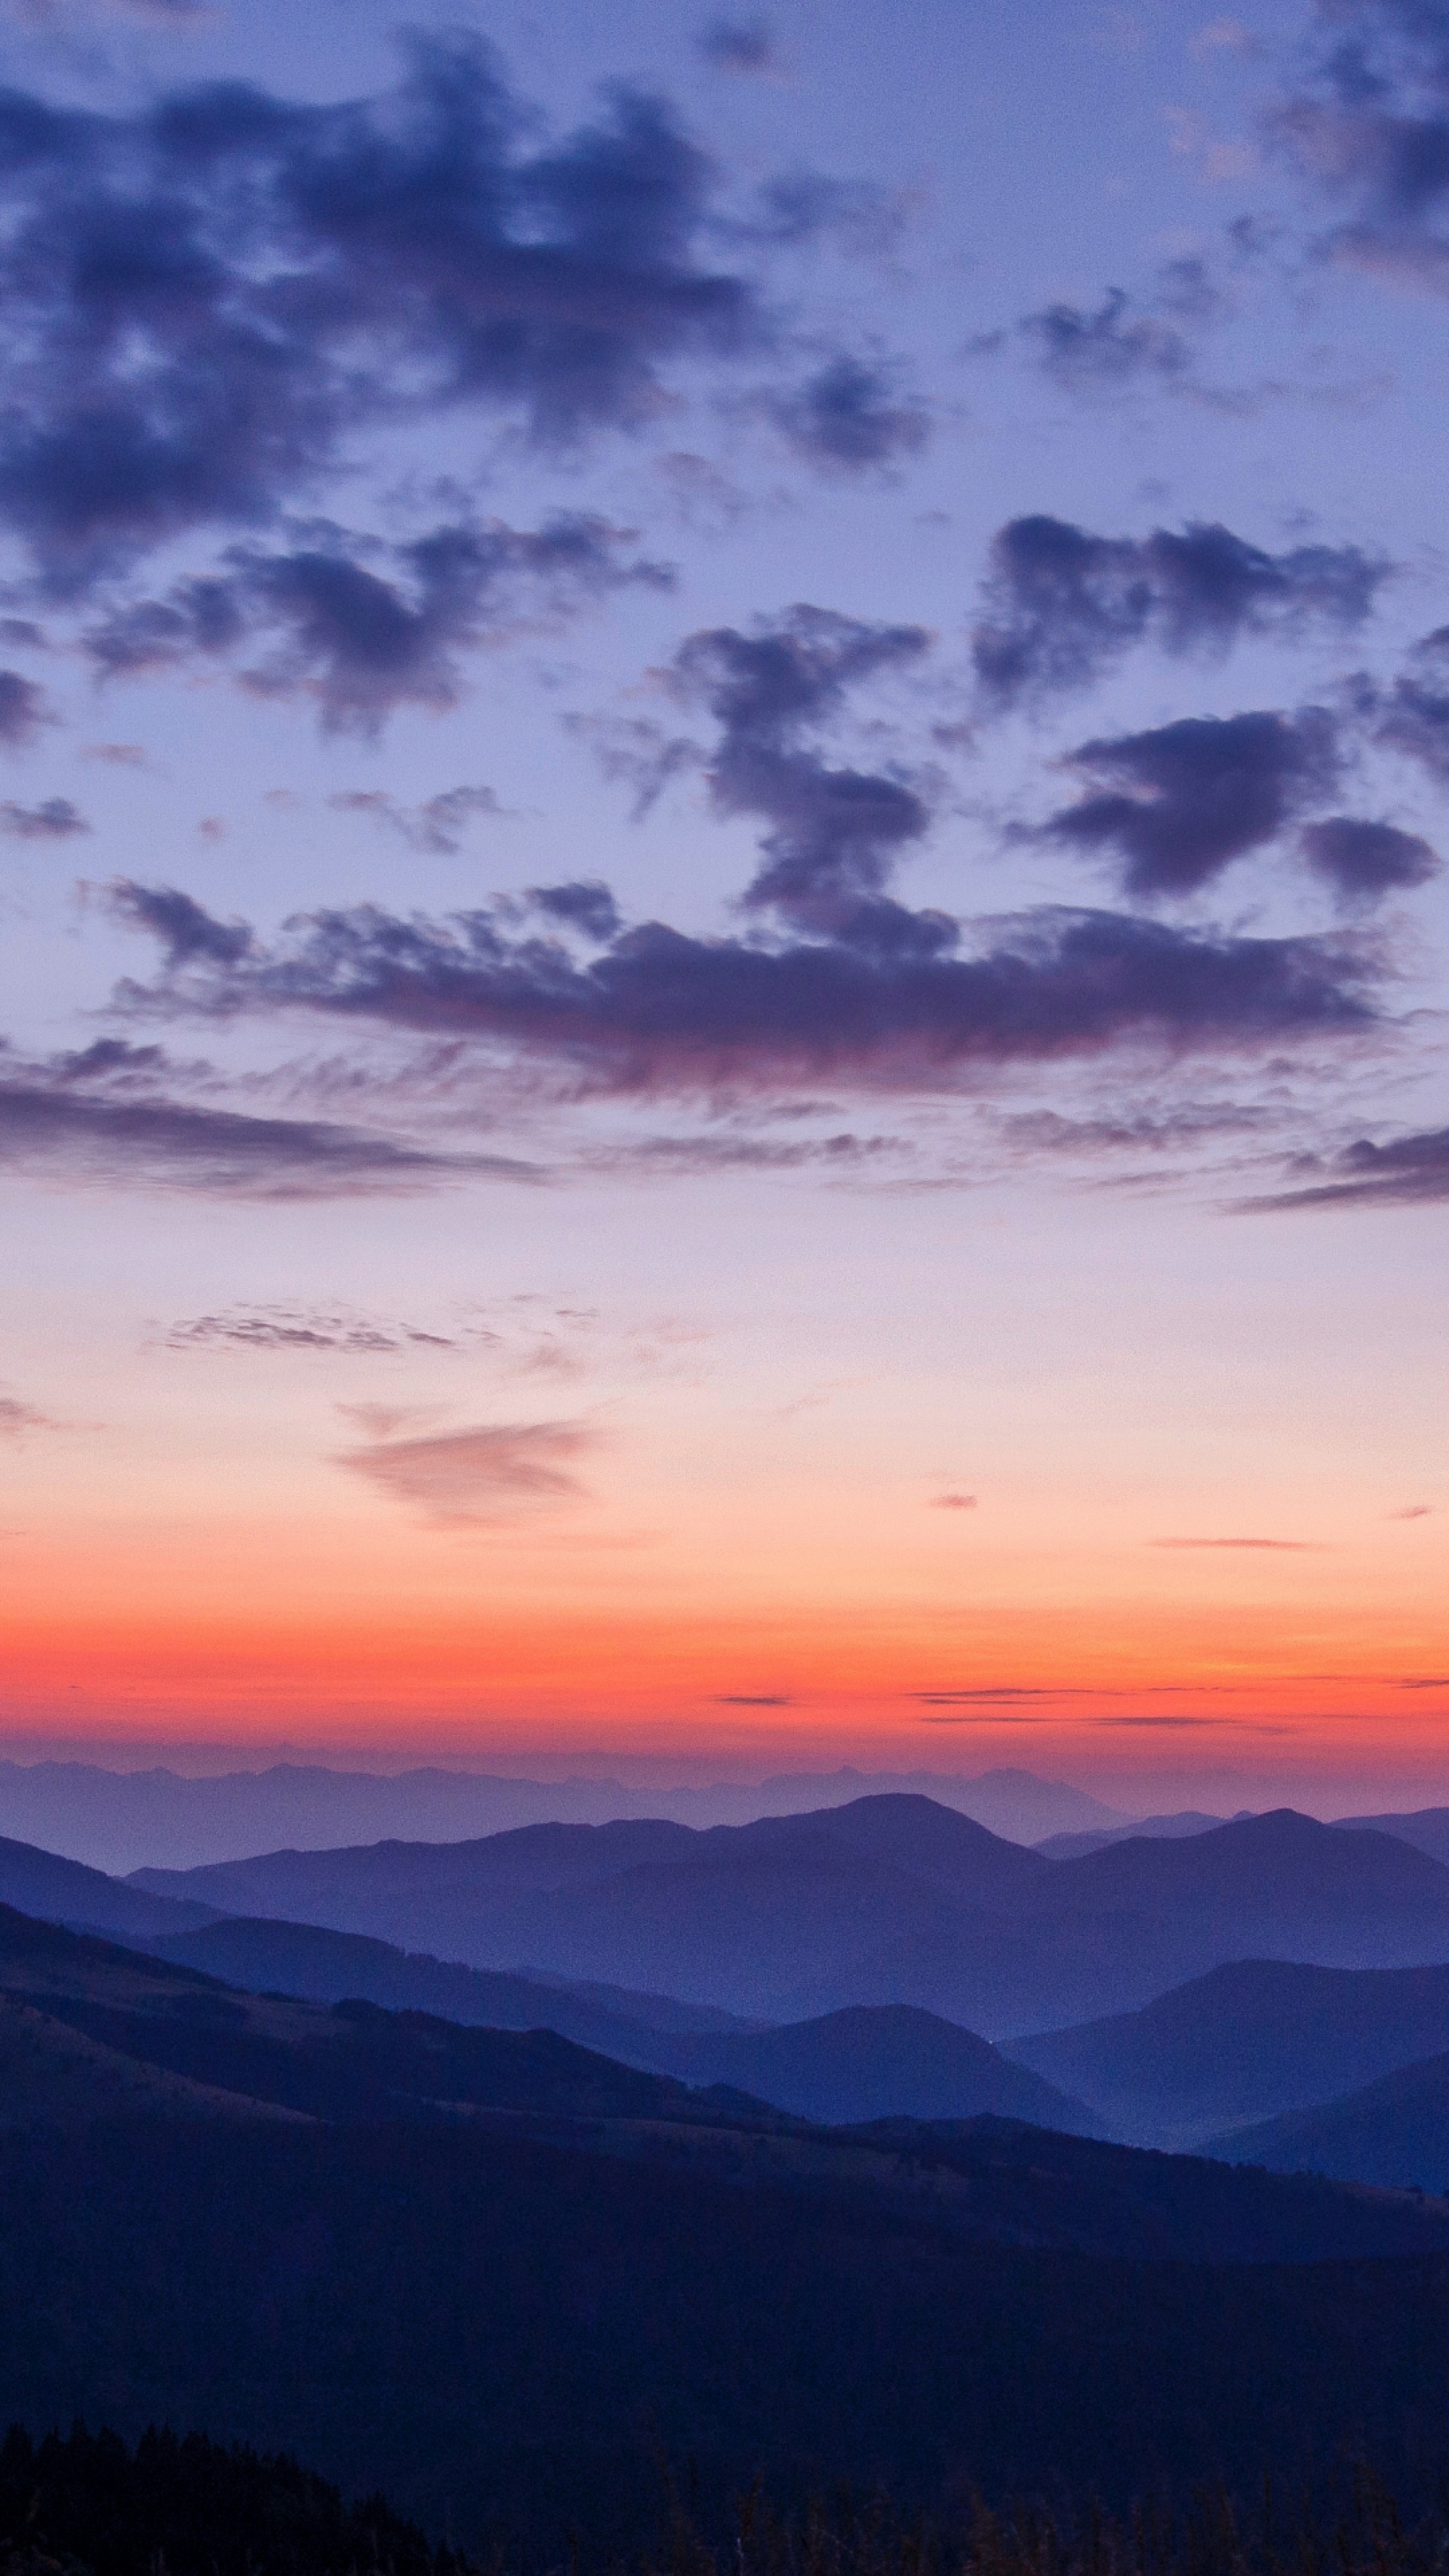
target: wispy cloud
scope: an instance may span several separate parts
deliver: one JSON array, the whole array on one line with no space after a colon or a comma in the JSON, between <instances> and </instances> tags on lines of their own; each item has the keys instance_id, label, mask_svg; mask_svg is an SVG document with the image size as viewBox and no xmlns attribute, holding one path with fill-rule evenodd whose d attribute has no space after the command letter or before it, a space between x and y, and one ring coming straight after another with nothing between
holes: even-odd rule
<instances>
[{"instance_id":1,"label":"wispy cloud","mask_svg":"<svg viewBox=\"0 0 1449 2576\"><path fill-rule=\"evenodd\" d=\"M573 1471L574 1462L598 1446L599 1433L583 1423L559 1421L480 1425L419 1437L377 1439L339 1454L337 1463L376 1486L389 1498L420 1511L426 1520L445 1526L486 1525L508 1522L535 1509L583 1500L586 1490Z\"/></svg>"}]
</instances>

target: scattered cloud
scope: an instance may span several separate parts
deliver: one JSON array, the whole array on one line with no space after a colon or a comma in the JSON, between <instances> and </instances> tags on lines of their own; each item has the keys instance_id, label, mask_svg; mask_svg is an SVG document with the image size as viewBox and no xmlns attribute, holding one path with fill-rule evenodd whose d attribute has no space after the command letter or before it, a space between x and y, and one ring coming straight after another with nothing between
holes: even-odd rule
<instances>
[{"instance_id":1,"label":"scattered cloud","mask_svg":"<svg viewBox=\"0 0 1449 2576\"><path fill-rule=\"evenodd\" d=\"M1387 1515L1388 1519L1399 1521L1415 1521L1433 1515L1434 1507L1426 1504L1418 1504L1397 1509Z\"/></svg>"},{"instance_id":2,"label":"scattered cloud","mask_svg":"<svg viewBox=\"0 0 1449 2576\"><path fill-rule=\"evenodd\" d=\"M457 1338L403 1324L377 1322L340 1309L323 1307L242 1305L174 1322L164 1333L164 1347L175 1350L215 1347L253 1351L323 1351L354 1355L394 1354L412 1348L457 1349Z\"/></svg>"},{"instance_id":3,"label":"scattered cloud","mask_svg":"<svg viewBox=\"0 0 1449 2576\"><path fill-rule=\"evenodd\" d=\"M717 1705L741 1707L786 1707L794 1704L793 1695L786 1693L731 1693L714 1695L713 1704Z\"/></svg>"},{"instance_id":4,"label":"scattered cloud","mask_svg":"<svg viewBox=\"0 0 1449 2576\"><path fill-rule=\"evenodd\" d=\"M669 568L631 554L634 533L585 514L560 514L536 531L519 531L496 521L446 523L387 551L385 570L376 570L377 544L332 527L317 541L278 554L232 546L217 572L181 581L168 594L111 609L87 631L84 644L99 678L114 680L260 650L238 673L244 686L262 697L309 696L326 731L372 735L404 704L441 712L456 704L462 689L458 653L516 632L520 620L554 622L621 585L669 586Z\"/></svg>"},{"instance_id":5,"label":"scattered cloud","mask_svg":"<svg viewBox=\"0 0 1449 2576\"><path fill-rule=\"evenodd\" d=\"M1302 546L1274 556L1217 523L1189 523L1179 531L1155 529L1144 539L1102 537L1070 522L1040 515L1011 520L996 533L972 644L975 672L988 704L1005 707L1083 686L1132 648L1147 641L1171 655L1220 654L1246 636L1294 636L1317 624L1342 631L1363 622L1390 567L1356 546Z\"/></svg>"},{"instance_id":6,"label":"scattered cloud","mask_svg":"<svg viewBox=\"0 0 1449 2576\"><path fill-rule=\"evenodd\" d=\"M851 474L881 469L919 452L927 442L930 425L926 406L917 398L902 399L892 369L849 355L839 355L797 387L771 395L765 408L793 452L827 474Z\"/></svg>"},{"instance_id":7,"label":"scattered cloud","mask_svg":"<svg viewBox=\"0 0 1449 2576\"><path fill-rule=\"evenodd\" d=\"M1119 860L1125 889L1141 897L1193 895L1234 860L1275 840L1304 807L1331 792L1339 770L1338 730L1326 709L1307 708L1293 716L1261 710L1225 718L1187 718L1143 734L1087 742L1066 763L1098 783L1096 790L1054 816L1045 829L1053 837L1085 852L1107 851ZM1349 825L1349 837L1378 827ZM1343 847L1330 835L1329 850Z\"/></svg>"},{"instance_id":8,"label":"scattered cloud","mask_svg":"<svg viewBox=\"0 0 1449 2576\"><path fill-rule=\"evenodd\" d=\"M1122 289L1112 286L1094 309L1059 300L1024 318L1017 328L1032 348L1044 373L1063 389L1075 393L1119 392L1147 379L1172 382L1188 377L1194 358L1193 345L1180 323L1137 303Z\"/></svg>"},{"instance_id":9,"label":"scattered cloud","mask_svg":"<svg viewBox=\"0 0 1449 2576\"><path fill-rule=\"evenodd\" d=\"M11 748L25 747L34 740L43 725L55 721L48 711L44 693L34 684L12 669L0 669L0 743Z\"/></svg>"},{"instance_id":10,"label":"scattered cloud","mask_svg":"<svg viewBox=\"0 0 1449 2576\"><path fill-rule=\"evenodd\" d=\"M1351 909L1367 907L1389 893L1418 887L1439 871L1438 855L1426 840L1382 821L1334 817L1304 825L1298 843L1311 868L1329 882L1341 902Z\"/></svg>"},{"instance_id":11,"label":"scattered cloud","mask_svg":"<svg viewBox=\"0 0 1449 2576\"><path fill-rule=\"evenodd\" d=\"M720 730L704 768L712 805L720 816L753 815L764 820L763 862L741 900L748 910L773 913L792 927L874 951L913 949L922 954L951 943L951 926L938 917L907 911L884 894L900 852L926 835L929 808L915 786L894 771L831 766L810 737L839 716L854 687L918 664L931 641L924 628L867 623L801 604L747 633L731 627L699 631L682 645L669 672L673 688L686 701L704 706Z\"/></svg>"},{"instance_id":12,"label":"scattered cloud","mask_svg":"<svg viewBox=\"0 0 1449 2576\"><path fill-rule=\"evenodd\" d=\"M1340 1206L1386 1206L1442 1203L1449 1199L1449 1129L1404 1135L1381 1144L1363 1138L1353 1143L1328 1166L1300 1164L1298 1170L1316 1175L1284 1190L1240 1203L1245 1212Z\"/></svg>"},{"instance_id":13,"label":"scattered cloud","mask_svg":"<svg viewBox=\"0 0 1449 2576\"><path fill-rule=\"evenodd\" d=\"M0 1394L0 1439L19 1440L31 1432L59 1428L54 1419L35 1407L15 1397Z\"/></svg>"},{"instance_id":14,"label":"scattered cloud","mask_svg":"<svg viewBox=\"0 0 1449 2576\"><path fill-rule=\"evenodd\" d=\"M733 75L768 80L780 80L784 75L782 59L767 21L758 18L744 21L715 18L703 29L699 41L700 52L711 68Z\"/></svg>"},{"instance_id":15,"label":"scattered cloud","mask_svg":"<svg viewBox=\"0 0 1449 2576\"><path fill-rule=\"evenodd\" d=\"M52 1173L107 1186L139 1186L275 1199L317 1198L411 1191L475 1177L534 1180L536 1167L503 1157L440 1154L381 1133L336 1123L283 1116L259 1116L184 1095L188 1069L169 1065L161 1050L106 1039L76 1053L29 1060L0 1042L0 1169Z\"/></svg>"},{"instance_id":16,"label":"scattered cloud","mask_svg":"<svg viewBox=\"0 0 1449 2576\"><path fill-rule=\"evenodd\" d=\"M963 1512L974 1511L978 1506L978 1499L975 1495L959 1491L949 1491L932 1498L930 1507L951 1512Z\"/></svg>"},{"instance_id":17,"label":"scattered cloud","mask_svg":"<svg viewBox=\"0 0 1449 2576\"><path fill-rule=\"evenodd\" d=\"M1246 1551L1253 1552L1324 1552L1323 1543L1250 1536L1227 1537L1171 1537L1155 1539L1149 1542L1152 1546L1165 1549Z\"/></svg>"},{"instance_id":18,"label":"scattered cloud","mask_svg":"<svg viewBox=\"0 0 1449 2576\"><path fill-rule=\"evenodd\" d=\"M92 828L68 797L54 796L37 805L25 806L10 800L0 801L0 834L15 839L45 841L62 840L89 833Z\"/></svg>"},{"instance_id":19,"label":"scattered cloud","mask_svg":"<svg viewBox=\"0 0 1449 2576\"><path fill-rule=\"evenodd\" d=\"M427 1520L443 1526L491 1525L509 1521L534 1508L582 1500L585 1490L573 1471L574 1462L598 1444L598 1433L577 1422L540 1422L484 1425L413 1438L379 1438L340 1454L336 1462L375 1485L390 1498L420 1510Z\"/></svg>"},{"instance_id":20,"label":"scattered cloud","mask_svg":"<svg viewBox=\"0 0 1449 2576\"><path fill-rule=\"evenodd\" d=\"M1449 24L1439 0L1319 0L1319 54L1302 89L1282 102L1270 120L1270 138L1336 219L1317 245L1322 257L1398 288L1449 294Z\"/></svg>"},{"instance_id":21,"label":"scattered cloud","mask_svg":"<svg viewBox=\"0 0 1449 2576\"><path fill-rule=\"evenodd\" d=\"M240 82L158 96L127 117L11 95L27 141L4 169L0 310L10 402L0 434L0 516L29 546L53 589L66 594L189 528L256 526L301 494L366 424L461 410L494 412L549 449L652 418L678 361L735 358L761 344L766 328L751 284L708 263L716 172L661 100L620 88L596 119L557 139L538 135L483 41L461 33L410 37L404 78L392 94L331 104L282 99ZM104 261L107 295L88 288Z\"/></svg>"},{"instance_id":22,"label":"scattered cloud","mask_svg":"<svg viewBox=\"0 0 1449 2576\"><path fill-rule=\"evenodd\" d=\"M501 811L492 788L462 785L439 793L416 806L404 806L383 789L338 791L327 800L335 810L364 814L400 836L410 847L428 854L454 855L462 846L469 825L476 816L498 817Z\"/></svg>"}]
</instances>

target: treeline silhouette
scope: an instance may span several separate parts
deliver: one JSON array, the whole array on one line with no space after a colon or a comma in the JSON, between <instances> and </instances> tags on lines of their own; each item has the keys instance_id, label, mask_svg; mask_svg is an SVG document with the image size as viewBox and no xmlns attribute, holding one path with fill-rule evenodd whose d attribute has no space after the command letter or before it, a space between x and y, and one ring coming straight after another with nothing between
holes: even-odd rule
<instances>
[{"instance_id":1,"label":"treeline silhouette","mask_svg":"<svg viewBox=\"0 0 1449 2576\"><path fill-rule=\"evenodd\" d=\"M469 2562L447 2545L436 2546L378 2496L350 2505L333 2486L289 2456L218 2444L201 2434L150 2428L131 2449L112 2429L93 2433L78 2422L66 2436L53 2430L37 2441L15 2424L0 2445L0 2569L4 2576L469 2576Z\"/></svg>"},{"instance_id":2,"label":"treeline silhouette","mask_svg":"<svg viewBox=\"0 0 1449 2576\"><path fill-rule=\"evenodd\" d=\"M660 2462L658 2536L625 2557L592 2548L587 2531L574 2532L556 2568L570 2576L1437 2576L1446 2556L1445 2502L1411 2522L1365 2464L1344 2464L1336 2505L1290 2503L1267 2487L1248 2513L1222 2487L1198 2489L1180 2506L1156 2499L1114 2517L1092 2500L1081 2508L1039 2502L993 2511L977 2496L959 2497L954 2512L929 2522L905 2517L887 2496L815 2498L796 2516L779 2515L757 2485L737 2500L724 2529L708 2535L681 2481ZM15 2425L0 2445L0 2576L517 2576L520 2567L549 2564L526 2546L493 2552L484 2566L393 2512L381 2495L354 2504L292 2457L152 2428L131 2448L113 2431L76 2426L35 2440Z\"/></svg>"}]
</instances>

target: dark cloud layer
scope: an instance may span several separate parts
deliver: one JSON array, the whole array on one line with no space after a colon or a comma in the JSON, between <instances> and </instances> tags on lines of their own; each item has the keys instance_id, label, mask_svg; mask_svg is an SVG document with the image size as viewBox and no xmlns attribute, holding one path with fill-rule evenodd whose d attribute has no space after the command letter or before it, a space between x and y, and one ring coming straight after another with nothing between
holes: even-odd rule
<instances>
[{"instance_id":1,"label":"dark cloud layer","mask_svg":"<svg viewBox=\"0 0 1449 2576\"><path fill-rule=\"evenodd\" d=\"M190 527L260 524L311 483L361 428L466 406L514 418L538 443L564 446L601 427L637 425L657 412L674 362L759 347L761 315L749 283L710 261L713 168L659 100L620 88L598 118L556 141L538 139L485 44L462 33L412 38L406 78L392 95L331 105L287 101L235 80L176 90L127 117L56 106L17 89L0 93L0 332L7 392L0 413L0 512L61 592Z\"/></svg>"},{"instance_id":2,"label":"dark cloud layer","mask_svg":"<svg viewBox=\"0 0 1449 2576\"><path fill-rule=\"evenodd\" d=\"M1191 523L1179 531L1156 529L1142 540L1102 537L1069 522L1039 515L1009 521L995 538L972 650L978 680L989 701L1003 706L1085 684L1131 647L1148 640L1169 654L1224 650L1247 634L1293 635L1314 622L1344 630L1364 620L1388 568L1356 547L1300 546L1275 557L1219 524Z\"/></svg>"},{"instance_id":3,"label":"dark cloud layer","mask_svg":"<svg viewBox=\"0 0 1449 2576\"><path fill-rule=\"evenodd\" d=\"M222 1014L295 1007L347 1021L509 1044L568 1070L571 1080L620 1091L675 1091L728 1082L768 1087L823 1075L928 1087L970 1066L1090 1055L1125 1041L1232 1051L1304 1036L1352 1035L1375 1025L1371 967L1351 943L1328 940L1209 937L1121 914L1051 908L999 925L977 955L950 955L934 914L920 940L871 944L840 937L753 939L692 937L655 921L621 931L584 963L558 938L518 936L498 909L404 919L373 906L307 915L274 947L221 922L212 945L195 923L189 897L123 886L116 897L126 917L160 936L174 967L163 986L122 988L132 1009L187 1008Z\"/></svg>"},{"instance_id":4,"label":"dark cloud layer","mask_svg":"<svg viewBox=\"0 0 1449 2576\"><path fill-rule=\"evenodd\" d=\"M535 1177L528 1166L496 1158L442 1156L363 1130L319 1121L249 1115L184 1098L175 1074L158 1051L104 1039L79 1053L30 1062L0 1043L0 1169L56 1173L93 1182L150 1186L265 1198L317 1198L411 1190L477 1175L523 1179Z\"/></svg>"},{"instance_id":5,"label":"dark cloud layer","mask_svg":"<svg viewBox=\"0 0 1449 2576\"><path fill-rule=\"evenodd\" d=\"M1071 756L1070 765L1098 783L1097 789L1058 814L1047 828L1052 836L1083 851L1109 853L1119 861L1126 889L1141 896L1193 894L1233 860L1272 841L1310 804L1332 791L1339 765L1336 728L1325 710L1310 708L1294 716L1262 710L1224 718L1187 718L1142 734L1086 743Z\"/></svg>"},{"instance_id":6,"label":"dark cloud layer","mask_svg":"<svg viewBox=\"0 0 1449 2576\"><path fill-rule=\"evenodd\" d=\"M261 653L241 674L251 690L276 697L304 693L316 700L325 729L370 734L401 704L445 710L459 697L458 652L505 633L523 615L557 617L625 583L668 586L668 569L631 554L632 535L590 515L561 515L534 532L495 523L442 525L388 553L387 569L376 569L377 550L330 529L323 540L276 554L234 547L217 573L182 582L163 598L135 602L111 612L89 630L85 645L100 678L134 677L202 659Z\"/></svg>"}]
</instances>

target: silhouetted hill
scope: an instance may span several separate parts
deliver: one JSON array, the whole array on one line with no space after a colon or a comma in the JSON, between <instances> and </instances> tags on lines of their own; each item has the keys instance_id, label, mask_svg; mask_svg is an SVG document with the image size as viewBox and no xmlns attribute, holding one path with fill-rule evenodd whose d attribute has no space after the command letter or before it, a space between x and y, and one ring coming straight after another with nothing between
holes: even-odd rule
<instances>
[{"instance_id":1,"label":"silhouetted hill","mask_svg":"<svg viewBox=\"0 0 1449 2576\"><path fill-rule=\"evenodd\" d=\"M1449 1807L1436 1807L1412 1812L1376 1816L1348 1817L1336 1820L1338 1831L1378 1831L1411 1844L1441 1863L1449 1866Z\"/></svg>"},{"instance_id":2,"label":"silhouetted hill","mask_svg":"<svg viewBox=\"0 0 1449 2576\"><path fill-rule=\"evenodd\" d=\"M852 2004L911 2003L990 2037L1138 2007L1168 1987L1237 1957L1273 1957L1352 1967L1420 1964L1449 1955L1449 1871L1403 1842L1370 1832L1346 1833L1287 1811L1235 1821L1186 1839L1129 1839L1075 1860L1050 1862L923 1798L885 1796L822 1812L697 1833L666 1822L535 1829L458 1846L381 1846L343 1853L277 1854L217 1871L137 1874L136 1885L254 1914L285 1913L491 1966L658 1990L774 2021L808 2020Z\"/></svg>"},{"instance_id":3,"label":"silhouetted hill","mask_svg":"<svg viewBox=\"0 0 1449 2576\"><path fill-rule=\"evenodd\" d=\"M1205 2142L1205 2152L1279 2173L1309 2172L1388 2187L1442 2191L1449 2180L1449 2053L1403 2067L1350 2095L1252 2126L1240 2128Z\"/></svg>"},{"instance_id":4,"label":"silhouetted hill","mask_svg":"<svg viewBox=\"0 0 1449 2576\"><path fill-rule=\"evenodd\" d=\"M269 1918L224 1917L206 1925L139 1944L153 1954L258 1992L279 1992L323 2003L359 1998L390 2008L428 2012L463 2024L519 2030L547 2027L605 2053L630 2058L642 2046L647 2054L655 2032L745 2031L755 2026L723 2011L615 1988L533 1980L506 1972L471 1969L363 1936Z\"/></svg>"},{"instance_id":5,"label":"silhouetted hill","mask_svg":"<svg viewBox=\"0 0 1449 2576\"><path fill-rule=\"evenodd\" d=\"M940 2017L910 2006L851 2007L817 2019L753 2034L645 2038L650 2062L696 2083L726 2083L812 2121L860 2123L896 2115L925 2120L964 2119L987 2113L1098 2137L1110 2132L1089 2109L1034 2073L1012 2063L989 2043Z\"/></svg>"},{"instance_id":6,"label":"silhouetted hill","mask_svg":"<svg viewBox=\"0 0 1449 2576\"><path fill-rule=\"evenodd\" d=\"M1366 1970L1329 1969L1277 1961L1244 1961L1225 1965L1156 1999L1140 2011L1011 2042L1011 2056L1090 2104L1117 2136L1162 2147L1196 2144L1232 2123L1317 2104L1449 2045L1449 1967Z\"/></svg>"},{"instance_id":7,"label":"silhouetted hill","mask_svg":"<svg viewBox=\"0 0 1449 2576\"><path fill-rule=\"evenodd\" d=\"M191 2092L152 2082L141 2088L157 2109L252 2109L259 2101L327 2120L434 2118L483 2109L585 2118L692 2120L699 2115L699 2095L670 2077L626 2066L541 2028L520 2033L468 2027L421 2013L391 2013L361 2001L331 2006L240 1992L202 1974L0 1909L0 1991L12 2006L30 2007L31 2019L22 2023L30 2065L38 2053L62 2061L49 2099L31 2112L17 2093L10 2115L79 2118L107 2115L124 2105L116 2100L116 2060L239 2100L201 2104ZM76 2051L77 2035L96 2045L97 2055Z\"/></svg>"},{"instance_id":8,"label":"silhouetted hill","mask_svg":"<svg viewBox=\"0 0 1449 2576\"><path fill-rule=\"evenodd\" d=\"M58 1921L89 1924L105 1931L143 1936L178 1930L213 1919L216 1907L183 1891L179 1899L158 1895L110 1877L100 1871L21 1842L0 1838L0 1904Z\"/></svg>"}]
</instances>

